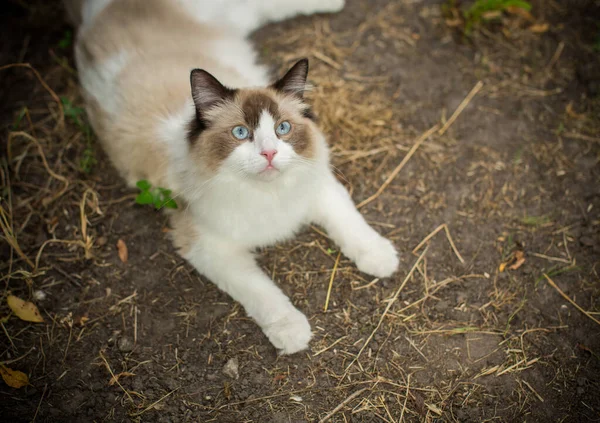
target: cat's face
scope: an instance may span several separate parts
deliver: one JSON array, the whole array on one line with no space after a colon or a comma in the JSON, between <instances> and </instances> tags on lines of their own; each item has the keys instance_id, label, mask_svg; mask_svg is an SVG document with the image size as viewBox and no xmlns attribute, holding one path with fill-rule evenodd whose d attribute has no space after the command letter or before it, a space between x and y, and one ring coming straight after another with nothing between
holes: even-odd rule
<instances>
[{"instance_id":1,"label":"cat's face","mask_svg":"<svg viewBox=\"0 0 600 423\"><path fill-rule=\"evenodd\" d=\"M196 70L192 72L192 92L196 108L196 119L192 122L190 133L193 155L209 169L216 172L227 172L245 177L250 177L266 180L272 180L293 168L310 166L314 158L317 130L311 119L309 107L303 101L302 95L306 81L308 62L302 59L284 77L271 86L266 88L233 90L222 86L214 77L204 71Z\"/></svg>"}]
</instances>

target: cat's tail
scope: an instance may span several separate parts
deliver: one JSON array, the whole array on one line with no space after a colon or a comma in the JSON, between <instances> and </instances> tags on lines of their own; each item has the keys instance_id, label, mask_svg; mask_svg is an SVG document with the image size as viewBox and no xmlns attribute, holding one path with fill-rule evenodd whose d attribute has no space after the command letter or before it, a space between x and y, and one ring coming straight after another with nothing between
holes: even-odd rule
<instances>
[{"instance_id":1,"label":"cat's tail","mask_svg":"<svg viewBox=\"0 0 600 423\"><path fill-rule=\"evenodd\" d=\"M71 24L77 28L83 25L90 23L112 0L62 0L67 13L68 18Z\"/></svg>"}]
</instances>

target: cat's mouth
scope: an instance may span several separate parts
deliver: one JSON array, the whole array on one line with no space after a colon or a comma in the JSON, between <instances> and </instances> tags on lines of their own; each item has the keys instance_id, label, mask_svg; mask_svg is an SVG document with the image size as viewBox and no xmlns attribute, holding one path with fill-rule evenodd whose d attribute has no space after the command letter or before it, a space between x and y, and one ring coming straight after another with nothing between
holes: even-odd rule
<instances>
[{"instance_id":1,"label":"cat's mouth","mask_svg":"<svg viewBox=\"0 0 600 423\"><path fill-rule=\"evenodd\" d=\"M274 165L270 163L259 173L264 174L278 173L279 171L279 169L274 166Z\"/></svg>"}]
</instances>

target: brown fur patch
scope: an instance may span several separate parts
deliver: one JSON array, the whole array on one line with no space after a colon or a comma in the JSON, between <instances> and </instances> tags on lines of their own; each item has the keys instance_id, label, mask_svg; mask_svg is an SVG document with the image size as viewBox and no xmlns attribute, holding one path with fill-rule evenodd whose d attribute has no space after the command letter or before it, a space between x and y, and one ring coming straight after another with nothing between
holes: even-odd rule
<instances>
[{"instance_id":1,"label":"brown fur patch","mask_svg":"<svg viewBox=\"0 0 600 423\"><path fill-rule=\"evenodd\" d=\"M279 120L279 108L275 99L271 96L263 92L252 92L244 100L241 106L243 111L246 124L252 129L256 129L259 123L260 117L263 111L267 110L275 120Z\"/></svg>"},{"instance_id":2,"label":"brown fur patch","mask_svg":"<svg viewBox=\"0 0 600 423\"><path fill-rule=\"evenodd\" d=\"M312 129L309 125L302 123L296 123L288 139L284 140L287 142L293 147L296 153L305 157L311 158L313 154L314 137L312 135Z\"/></svg>"}]
</instances>

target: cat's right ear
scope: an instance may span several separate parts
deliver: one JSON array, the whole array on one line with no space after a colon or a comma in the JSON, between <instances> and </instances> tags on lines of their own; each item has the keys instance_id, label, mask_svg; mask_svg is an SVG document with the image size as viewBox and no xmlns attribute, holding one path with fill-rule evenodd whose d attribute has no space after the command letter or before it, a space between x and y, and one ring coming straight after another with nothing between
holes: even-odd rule
<instances>
[{"instance_id":1,"label":"cat's right ear","mask_svg":"<svg viewBox=\"0 0 600 423\"><path fill-rule=\"evenodd\" d=\"M212 75L208 72L202 69L195 69L191 71L190 79L192 95L198 117L200 117L204 111L208 110L221 102L234 97L236 91L224 86Z\"/></svg>"}]
</instances>

